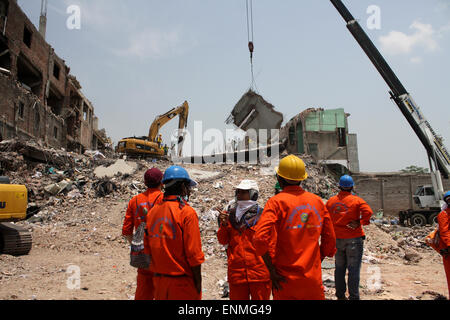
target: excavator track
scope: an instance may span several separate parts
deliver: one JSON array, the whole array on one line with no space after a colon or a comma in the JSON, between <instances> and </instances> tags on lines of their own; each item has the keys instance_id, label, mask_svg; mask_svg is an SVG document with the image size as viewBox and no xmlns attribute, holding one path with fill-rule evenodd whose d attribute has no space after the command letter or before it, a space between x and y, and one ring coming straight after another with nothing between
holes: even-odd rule
<instances>
[{"instance_id":1,"label":"excavator track","mask_svg":"<svg viewBox=\"0 0 450 320\"><path fill-rule=\"evenodd\" d=\"M15 256L27 255L30 251L32 247L32 234L27 230L11 223L0 223L0 254L5 254Z\"/></svg>"}]
</instances>

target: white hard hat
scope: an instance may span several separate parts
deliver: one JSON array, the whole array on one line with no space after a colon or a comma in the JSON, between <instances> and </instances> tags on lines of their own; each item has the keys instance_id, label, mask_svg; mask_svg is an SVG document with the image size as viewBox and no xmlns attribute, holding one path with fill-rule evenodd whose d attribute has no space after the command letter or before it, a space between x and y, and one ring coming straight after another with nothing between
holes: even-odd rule
<instances>
[{"instance_id":1,"label":"white hard hat","mask_svg":"<svg viewBox=\"0 0 450 320\"><path fill-rule=\"evenodd\" d=\"M258 193L259 191L259 190L257 182L253 180L243 180L239 185L235 187L236 189L245 190L256 190Z\"/></svg>"}]
</instances>

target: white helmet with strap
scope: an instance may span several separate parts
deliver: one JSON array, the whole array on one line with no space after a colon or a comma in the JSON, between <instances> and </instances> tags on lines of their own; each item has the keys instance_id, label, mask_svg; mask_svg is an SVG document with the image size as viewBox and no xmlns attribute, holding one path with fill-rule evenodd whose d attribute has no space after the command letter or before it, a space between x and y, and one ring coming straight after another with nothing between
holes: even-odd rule
<instances>
[{"instance_id":1,"label":"white helmet with strap","mask_svg":"<svg viewBox=\"0 0 450 320\"><path fill-rule=\"evenodd\" d=\"M235 189L244 190L248 190L250 194L250 199L254 201L255 201L258 199L259 193L259 188L257 182L253 180L242 180L239 185L235 186Z\"/></svg>"}]
</instances>

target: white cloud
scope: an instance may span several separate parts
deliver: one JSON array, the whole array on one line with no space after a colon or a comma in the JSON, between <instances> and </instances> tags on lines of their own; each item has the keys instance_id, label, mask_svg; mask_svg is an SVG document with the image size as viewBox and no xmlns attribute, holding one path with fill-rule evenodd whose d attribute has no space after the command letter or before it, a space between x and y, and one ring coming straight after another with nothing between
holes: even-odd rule
<instances>
[{"instance_id":1,"label":"white cloud","mask_svg":"<svg viewBox=\"0 0 450 320\"><path fill-rule=\"evenodd\" d=\"M412 57L410 60L411 63L418 64L422 62L422 58L420 57Z\"/></svg>"},{"instance_id":2,"label":"white cloud","mask_svg":"<svg viewBox=\"0 0 450 320\"><path fill-rule=\"evenodd\" d=\"M142 59L158 59L172 56L184 53L196 45L196 41L190 40L181 32L177 30L166 31L148 28L133 35L129 38L130 43L126 49L122 50L115 50L115 54L119 56L134 57Z\"/></svg>"},{"instance_id":3,"label":"white cloud","mask_svg":"<svg viewBox=\"0 0 450 320\"><path fill-rule=\"evenodd\" d=\"M151 58L149 59L161 58L175 53L181 44L180 35L178 31L163 31L151 29L147 29L130 37L130 43L127 49L115 51L117 55L122 56L137 57L142 59Z\"/></svg>"},{"instance_id":4,"label":"white cloud","mask_svg":"<svg viewBox=\"0 0 450 320\"><path fill-rule=\"evenodd\" d=\"M402 32L396 31L392 31L386 36L381 36L379 39L382 50L388 54L392 55L409 54L416 48L420 47L430 52L436 51L439 47L437 40L438 32L435 31L432 25L428 24L424 24L415 20L409 28L415 31L412 34L408 35Z\"/></svg>"}]
</instances>

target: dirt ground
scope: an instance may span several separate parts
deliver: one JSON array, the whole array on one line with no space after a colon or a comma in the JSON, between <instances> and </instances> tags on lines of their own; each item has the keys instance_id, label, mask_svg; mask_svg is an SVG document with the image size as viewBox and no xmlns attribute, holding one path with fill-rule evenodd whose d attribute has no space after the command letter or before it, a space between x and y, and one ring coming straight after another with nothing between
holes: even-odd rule
<instances>
[{"instance_id":1,"label":"dirt ground","mask_svg":"<svg viewBox=\"0 0 450 320\"><path fill-rule=\"evenodd\" d=\"M18 224L31 229L33 236L33 247L29 255L20 257L0 255L0 300L133 300L136 287L136 270L129 265L129 246L121 236L121 230L126 207L130 198L130 192L114 192L103 198L71 198L66 196L51 198L40 218L34 221L21 222ZM440 255L428 248L416 248L421 261L413 262L405 260L402 249L389 233L374 225L365 228L367 236L364 261L361 272L361 298L368 300L431 300L443 295L448 296L446 278ZM226 279L227 269L225 250L217 242L215 235L217 228L214 216L208 216L210 208L218 204L218 200L225 194L232 194L233 186L237 180L255 177L256 171L250 168L226 167L220 169L228 176L206 183L200 183L198 189L190 199L199 214L203 244L206 260L202 267L203 287L203 300L221 300L223 293L223 283ZM323 268L323 275L327 299L334 299L334 259L326 259ZM271 187L274 183L274 177L258 176L258 180L263 191L261 201L266 201L272 194ZM135 184L144 173L142 168L128 179L123 185ZM198 166L200 170L210 170L215 167Z\"/></svg>"},{"instance_id":2,"label":"dirt ground","mask_svg":"<svg viewBox=\"0 0 450 320\"><path fill-rule=\"evenodd\" d=\"M136 271L128 263L128 245L119 237L126 203L124 199L119 200L109 199L109 203L101 201L94 207L88 209L85 213L87 217L84 224L57 226L63 228L64 232L56 232L50 227L37 227L33 230L34 244L30 254L22 257L0 255L0 299L36 300L78 300L122 300L133 299L136 286ZM429 250L418 264L408 265L398 261L389 261L377 264L364 263L361 272L361 298L369 300L383 300L390 299L399 300L425 298L424 292L429 291L447 295L446 279L441 261L437 253ZM226 259L212 255L203 265L203 299L216 300L222 299L222 291L218 282L226 277ZM326 292L327 298L334 299L334 290L331 286ZM377 287L374 278L378 273L381 277L381 286ZM324 269L324 275L332 276L334 269ZM77 266L80 272L80 282L76 283ZM81 240L74 241L73 234L82 235ZM332 266L334 260L330 259L326 262ZM370 289L375 282L375 289ZM433 299L432 293L428 298Z\"/></svg>"}]
</instances>

